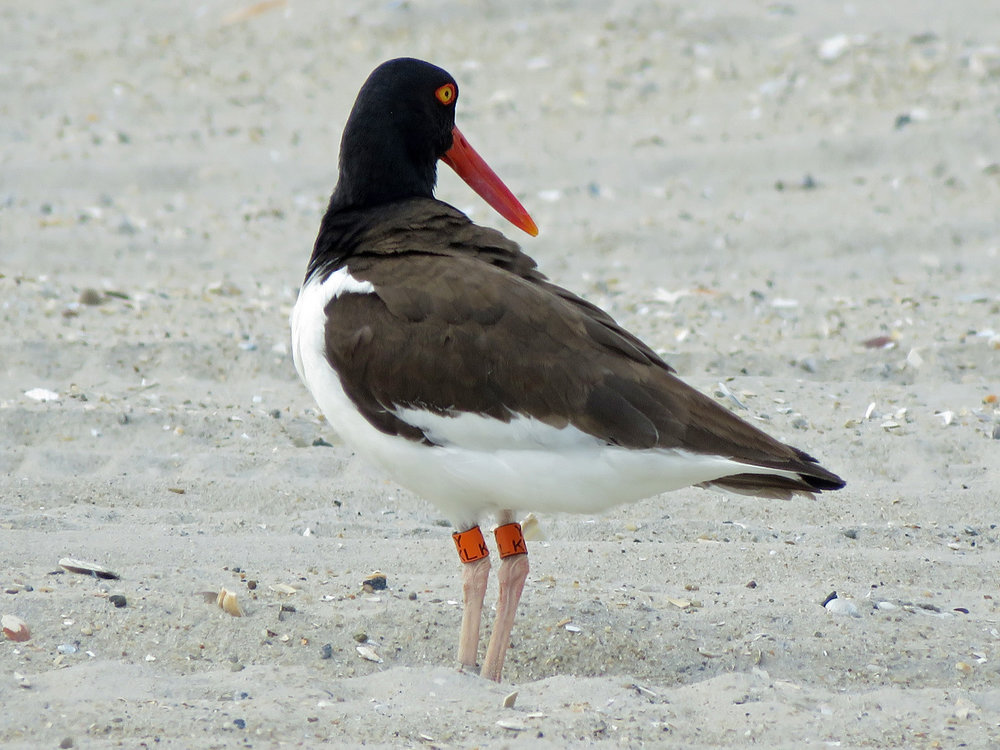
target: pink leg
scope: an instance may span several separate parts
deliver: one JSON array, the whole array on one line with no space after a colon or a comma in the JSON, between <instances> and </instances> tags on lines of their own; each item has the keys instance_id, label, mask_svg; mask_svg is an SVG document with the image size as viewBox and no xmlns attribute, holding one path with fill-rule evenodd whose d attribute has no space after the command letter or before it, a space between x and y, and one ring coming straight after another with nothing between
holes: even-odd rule
<instances>
[{"instance_id":1,"label":"pink leg","mask_svg":"<svg viewBox=\"0 0 1000 750\"><path fill-rule=\"evenodd\" d=\"M477 654L483 604L490 570L489 551L478 526L474 526L465 531L452 534L459 557L463 564L463 615L459 641L458 656L460 668L474 668L477 663Z\"/></svg>"},{"instance_id":2,"label":"pink leg","mask_svg":"<svg viewBox=\"0 0 1000 750\"><path fill-rule=\"evenodd\" d=\"M482 612L490 569L489 556L463 564L463 613L458 652L458 657L461 668L474 668L476 664Z\"/></svg>"},{"instance_id":3,"label":"pink leg","mask_svg":"<svg viewBox=\"0 0 1000 750\"><path fill-rule=\"evenodd\" d=\"M510 523L497 529L496 534L502 560L498 573L499 593L494 627L489 643L481 674L485 678L499 682L518 606L529 570L529 563L520 528L517 524Z\"/></svg>"}]
</instances>

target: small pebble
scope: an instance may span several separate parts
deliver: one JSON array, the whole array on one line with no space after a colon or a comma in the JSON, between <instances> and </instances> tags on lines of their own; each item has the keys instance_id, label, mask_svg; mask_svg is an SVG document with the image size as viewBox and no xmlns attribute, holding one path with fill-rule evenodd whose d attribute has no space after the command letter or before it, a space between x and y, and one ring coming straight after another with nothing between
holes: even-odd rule
<instances>
[{"instance_id":1,"label":"small pebble","mask_svg":"<svg viewBox=\"0 0 1000 750\"><path fill-rule=\"evenodd\" d=\"M832 62L838 59L846 53L850 48L852 44L852 40L845 34L838 34L822 41L819 46L817 52L819 58L826 62Z\"/></svg>"},{"instance_id":2,"label":"small pebble","mask_svg":"<svg viewBox=\"0 0 1000 750\"><path fill-rule=\"evenodd\" d=\"M82 304L94 306L95 305L100 305L103 301L103 297L100 292L92 288L86 288L80 293L79 302Z\"/></svg>"},{"instance_id":3,"label":"small pebble","mask_svg":"<svg viewBox=\"0 0 1000 750\"><path fill-rule=\"evenodd\" d=\"M417 593L415 592L410 592L408 596L409 600L413 601L417 600Z\"/></svg>"},{"instance_id":4,"label":"small pebble","mask_svg":"<svg viewBox=\"0 0 1000 750\"><path fill-rule=\"evenodd\" d=\"M127 217L123 216L120 220L117 227L117 233L125 235L135 235L139 230L138 226Z\"/></svg>"},{"instance_id":5,"label":"small pebble","mask_svg":"<svg viewBox=\"0 0 1000 750\"><path fill-rule=\"evenodd\" d=\"M878 336L867 339L862 342L863 346L870 349L887 349L896 347L896 342L891 336Z\"/></svg>"},{"instance_id":6,"label":"small pebble","mask_svg":"<svg viewBox=\"0 0 1000 750\"><path fill-rule=\"evenodd\" d=\"M246 725L246 720L239 718L233 720L233 724L239 729L245 729Z\"/></svg>"},{"instance_id":7,"label":"small pebble","mask_svg":"<svg viewBox=\"0 0 1000 750\"><path fill-rule=\"evenodd\" d=\"M64 749L70 748L74 747L74 741L72 737L67 737L62 739L59 745L59 748Z\"/></svg>"},{"instance_id":8,"label":"small pebble","mask_svg":"<svg viewBox=\"0 0 1000 750\"><path fill-rule=\"evenodd\" d=\"M370 593L374 591L383 590L387 589L387 577L382 573L378 571L375 571L363 580L362 585L363 588L366 593Z\"/></svg>"},{"instance_id":9,"label":"small pebble","mask_svg":"<svg viewBox=\"0 0 1000 750\"><path fill-rule=\"evenodd\" d=\"M115 594L108 597L108 601L113 604L117 608L123 608L127 606L127 601L125 596L119 594Z\"/></svg>"},{"instance_id":10,"label":"small pebble","mask_svg":"<svg viewBox=\"0 0 1000 750\"><path fill-rule=\"evenodd\" d=\"M854 528L849 529L845 529L841 532L844 536L850 539L858 539L858 529Z\"/></svg>"},{"instance_id":11,"label":"small pebble","mask_svg":"<svg viewBox=\"0 0 1000 750\"><path fill-rule=\"evenodd\" d=\"M326 643L321 647L320 652L320 656L322 660L331 659L333 654L332 644Z\"/></svg>"}]
</instances>

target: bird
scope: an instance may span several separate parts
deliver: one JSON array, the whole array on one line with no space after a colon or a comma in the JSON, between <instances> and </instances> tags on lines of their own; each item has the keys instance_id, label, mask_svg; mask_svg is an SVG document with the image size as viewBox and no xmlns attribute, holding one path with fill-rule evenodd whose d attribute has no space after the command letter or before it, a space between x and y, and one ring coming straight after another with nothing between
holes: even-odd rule
<instances>
[{"instance_id":1,"label":"bird","mask_svg":"<svg viewBox=\"0 0 1000 750\"><path fill-rule=\"evenodd\" d=\"M352 449L404 487L431 502L450 520L462 571L463 608L457 656L460 670L478 669L480 629L491 564L480 522L493 516L499 561L496 617L481 666L481 676L499 683L529 565L526 544L515 514L524 511L591 514L688 486L710 487L777 499L841 489L846 483L805 452L774 439L679 379L673 367L596 305L549 281L519 245L494 229L475 224L461 211L434 197L438 161L445 163L506 220L532 237L539 232L528 212L456 127L457 81L441 67L414 58L397 58L376 66L361 88L342 133L337 178L290 318L294 366L331 426Z\"/></svg>"}]
</instances>

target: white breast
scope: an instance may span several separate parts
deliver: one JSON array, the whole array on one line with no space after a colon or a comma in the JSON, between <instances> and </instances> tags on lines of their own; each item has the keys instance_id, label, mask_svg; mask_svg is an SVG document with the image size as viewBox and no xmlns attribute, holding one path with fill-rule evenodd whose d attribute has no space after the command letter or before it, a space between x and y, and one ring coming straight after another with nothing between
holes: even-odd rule
<instances>
[{"instance_id":1,"label":"white breast","mask_svg":"<svg viewBox=\"0 0 1000 750\"><path fill-rule=\"evenodd\" d=\"M314 278L309 280L301 289L291 315L290 323L292 336L293 361L300 378L310 387L305 370L305 358L311 354L317 354L326 363L324 338L326 318L325 308L330 301L346 293L367 294L374 293L374 287L370 281L361 281L352 277L346 268L340 268L320 283Z\"/></svg>"}]
</instances>

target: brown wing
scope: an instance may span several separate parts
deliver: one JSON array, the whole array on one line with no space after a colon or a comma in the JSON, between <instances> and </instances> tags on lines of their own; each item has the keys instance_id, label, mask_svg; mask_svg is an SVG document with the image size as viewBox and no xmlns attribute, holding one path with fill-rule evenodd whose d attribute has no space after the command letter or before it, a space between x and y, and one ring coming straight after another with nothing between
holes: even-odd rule
<instances>
[{"instance_id":1,"label":"brown wing","mask_svg":"<svg viewBox=\"0 0 1000 750\"><path fill-rule=\"evenodd\" d=\"M751 464L801 473L802 481L746 474L718 481L738 491L763 491L770 480L782 480L771 488L776 494L836 488L844 483L802 452L778 442L680 381L651 349L618 326L606 313L547 281L513 243L492 230L477 227L466 220L459 232L416 232L411 221L406 232L389 232L387 241L365 243L365 253L350 256L345 263L353 277L373 283L375 294L345 294L327 306L326 351L350 398L379 430L430 442L423 432L392 414L396 407L418 408L441 414L473 412L507 422L514 415L526 415L555 426L571 425L610 444L636 449L671 448L722 455ZM449 237L448 247L441 249L441 236ZM398 234L406 234L408 241L394 241Z\"/></svg>"}]
</instances>

